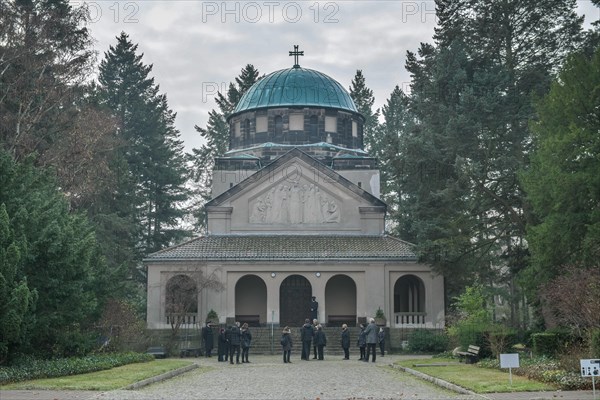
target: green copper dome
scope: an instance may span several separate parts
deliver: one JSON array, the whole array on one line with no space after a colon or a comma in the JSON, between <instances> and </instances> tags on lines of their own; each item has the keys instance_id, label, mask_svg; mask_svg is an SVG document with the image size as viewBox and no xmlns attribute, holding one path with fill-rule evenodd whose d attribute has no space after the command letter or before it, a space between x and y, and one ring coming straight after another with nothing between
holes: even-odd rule
<instances>
[{"instance_id":1,"label":"green copper dome","mask_svg":"<svg viewBox=\"0 0 600 400\"><path fill-rule=\"evenodd\" d=\"M349 94L337 81L322 73L314 70L297 67L276 71L266 76L254 84L242 97L238 103L232 115L251 110L257 109L279 107L302 106L331 108L358 112L354 103Z\"/></svg>"}]
</instances>

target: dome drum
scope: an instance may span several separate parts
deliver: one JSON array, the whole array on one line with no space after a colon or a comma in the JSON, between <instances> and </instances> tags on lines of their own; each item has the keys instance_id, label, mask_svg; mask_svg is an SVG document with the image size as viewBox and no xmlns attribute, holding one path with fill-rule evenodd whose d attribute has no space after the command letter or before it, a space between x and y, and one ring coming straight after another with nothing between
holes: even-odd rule
<instances>
[{"instance_id":1,"label":"dome drum","mask_svg":"<svg viewBox=\"0 0 600 400\"><path fill-rule=\"evenodd\" d=\"M230 131L230 150L252 147L258 144L270 142L287 145L302 145L322 142L332 144L350 149L363 149L363 119L360 114L340 110L306 107L287 107L248 111L237 114L229 119Z\"/></svg>"}]
</instances>

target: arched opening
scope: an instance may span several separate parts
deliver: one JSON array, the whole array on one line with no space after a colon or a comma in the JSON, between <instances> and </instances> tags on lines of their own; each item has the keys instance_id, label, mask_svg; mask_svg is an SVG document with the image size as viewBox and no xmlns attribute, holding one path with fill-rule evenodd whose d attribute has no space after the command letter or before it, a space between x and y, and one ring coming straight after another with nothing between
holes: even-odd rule
<instances>
[{"instance_id":1,"label":"arched opening","mask_svg":"<svg viewBox=\"0 0 600 400\"><path fill-rule=\"evenodd\" d=\"M425 288L422 280L414 275L406 275L399 278L394 285L394 312L396 315L397 323L409 323L411 324L424 323L425 305Z\"/></svg>"},{"instance_id":2,"label":"arched opening","mask_svg":"<svg viewBox=\"0 0 600 400\"><path fill-rule=\"evenodd\" d=\"M300 275L292 275L283 280L280 287L280 326L301 326L306 318L310 318L310 308L312 292L312 288L310 282L304 277Z\"/></svg>"},{"instance_id":3,"label":"arched opening","mask_svg":"<svg viewBox=\"0 0 600 400\"><path fill-rule=\"evenodd\" d=\"M196 324L198 316L198 291L196 283L192 278L186 275L181 274L174 276L167 281L166 288L165 309L166 319L168 324Z\"/></svg>"},{"instance_id":4,"label":"arched opening","mask_svg":"<svg viewBox=\"0 0 600 400\"><path fill-rule=\"evenodd\" d=\"M267 311L267 290L265 282L259 277L255 275L246 275L239 279L235 287L235 320L241 323L245 322L252 326L258 326L262 323L266 323Z\"/></svg>"},{"instance_id":5,"label":"arched opening","mask_svg":"<svg viewBox=\"0 0 600 400\"><path fill-rule=\"evenodd\" d=\"M328 326L340 326L345 323L349 326L356 326L357 314L356 316L357 294L356 284L353 279L345 275L336 275L328 280L325 288L326 320Z\"/></svg>"}]
</instances>

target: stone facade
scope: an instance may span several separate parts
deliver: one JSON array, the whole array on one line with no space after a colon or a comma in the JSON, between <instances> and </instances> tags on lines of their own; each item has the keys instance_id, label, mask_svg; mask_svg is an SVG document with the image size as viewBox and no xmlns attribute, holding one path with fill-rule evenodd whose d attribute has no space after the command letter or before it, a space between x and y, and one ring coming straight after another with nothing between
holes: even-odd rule
<instances>
[{"instance_id":1,"label":"stone facade","mask_svg":"<svg viewBox=\"0 0 600 400\"><path fill-rule=\"evenodd\" d=\"M282 92L282 88L264 86L286 81L286 73L297 82L312 82L309 78L318 76L318 82L332 79L313 71L304 73L299 67L275 72L277 81L267 76L259 89L250 89L240 102L229 122L231 131L230 150L217 160L213 177L213 199L206 204L208 231L206 235L150 255L145 261L148 267L148 287L147 324L150 329L166 329L177 317L187 325L201 324L211 309L217 312L221 324L236 320L256 325L301 325L310 315L310 298L315 296L319 304L317 316L320 322L332 326L347 323L352 326L373 317L379 308L383 309L389 327L415 327L440 328L444 326L444 278L433 273L428 266L418 263L411 244L384 234L386 206L379 198L379 173L375 161L362 148L362 116L356 112L349 96L337 82L325 82L336 89L338 108L325 104L296 104L284 107L270 100L247 98L269 90ZM251 108L251 104L262 104L262 109Z\"/></svg>"}]
</instances>

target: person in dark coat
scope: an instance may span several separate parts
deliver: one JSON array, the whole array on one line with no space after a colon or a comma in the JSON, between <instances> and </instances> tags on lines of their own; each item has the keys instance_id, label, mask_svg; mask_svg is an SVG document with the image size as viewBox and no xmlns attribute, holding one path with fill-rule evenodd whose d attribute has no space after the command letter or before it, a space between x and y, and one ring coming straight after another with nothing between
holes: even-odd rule
<instances>
[{"instance_id":1,"label":"person in dark coat","mask_svg":"<svg viewBox=\"0 0 600 400\"><path fill-rule=\"evenodd\" d=\"M380 353L382 357L384 356L385 344L385 332L382 326L379 328L378 337L378 342L380 350Z\"/></svg>"},{"instance_id":2,"label":"person in dark coat","mask_svg":"<svg viewBox=\"0 0 600 400\"><path fill-rule=\"evenodd\" d=\"M317 353L317 345L315 340L313 340L313 359L317 359L318 354ZM313 319L312 324L313 324L314 334L316 334L317 330L317 326L319 325L317 319Z\"/></svg>"},{"instance_id":3,"label":"person in dark coat","mask_svg":"<svg viewBox=\"0 0 600 400\"><path fill-rule=\"evenodd\" d=\"M250 363L248 359L249 349L251 345L252 336L248 328L248 324L244 323L242 326L241 331L241 339L242 359L242 363Z\"/></svg>"},{"instance_id":4,"label":"person in dark coat","mask_svg":"<svg viewBox=\"0 0 600 400\"><path fill-rule=\"evenodd\" d=\"M227 334L224 328L221 328L219 332L218 341L218 361L220 362L224 361L228 361L229 349L229 343Z\"/></svg>"},{"instance_id":5,"label":"person in dark coat","mask_svg":"<svg viewBox=\"0 0 600 400\"><path fill-rule=\"evenodd\" d=\"M364 324L360 324L360 331L358 337L357 344L359 348L360 352L360 356L359 360L364 360L366 357L366 341L365 328Z\"/></svg>"},{"instance_id":6,"label":"person in dark coat","mask_svg":"<svg viewBox=\"0 0 600 400\"><path fill-rule=\"evenodd\" d=\"M234 352L236 355L236 364L240 364L240 354L241 334L239 324L239 322L237 322L229 328L229 343L230 351L229 355L230 359L230 364L233 364L233 358Z\"/></svg>"},{"instance_id":7,"label":"person in dark coat","mask_svg":"<svg viewBox=\"0 0 600 400\"><path fill-rule=\"evenodd\" d=\"M305 323L301 328L301 333L302 349L301 360L309 360L310 356L310 348L311 344L314 334L314 329L309 319L305 319Z\"/></svg>"},{"instance_id":8,"label":"person in dark coat","mask_svg":"<svg viewBox=\"0 0 600 400\"><path fill-rule=\"evenodd\" d=\"M326 346L327 342L326 336L321 324L317 324L317 330L315 334L314 341L316 343L318 354L318 360L324 360L324 347Z\"/></svg>"},{"instance_id":9,"label":"person in dark coat","mask_svg":"<svg viewBox=\"0 0 600 400\"><path fill-rule=\"evenodd\" d=\"M281 338L281 342L283 353L283 362L286 363L291 363L290 357L291 355L291 350L293 346L293 345L290 328L286 326L283 330Z\"/></svg>"},{"instance_id":10,"label":"person in dark coat","mask_svg":"<svg viewBox=\"0 0 600 400\"><path fill-rule=\"evenodd\" d=\"M316 301L316 297L312 295L312 299L310 309L310 313L311 320L317 320L318 318L318 307L319 303Z\"/></svg>"},{"instance_id":11,"label":"person in dark coat","mask_svg":"<svg viewBox=\"0 0 600 400\"><path fill-rule=\"evenodd\" d=\"M211 329L210 323L207 322L204 327L203 327L201 332L202 336L203 341L204 339L205 355L207 357L211 357L212 355L212 350L214 346L214 341L212 327Z\"/></svg>"},{"instance_id":12,"label":"person in dark coat","mask_svg":"<svg viewBox=\"0 0 600 400\"><path fill-rule=\"evenodd\" d=\"M372 358L372 362L376 362L376 354L377 334L378 330L374 320L374 318L370 318L370 324L365 328L365 332L367 349L366 358L362 361L368 362L371 352L373 354Z\"/></svg>"},{"instance_id":13,"label":"person in dark coat","mask_svg":"<svg viewBox=\"0 0 600 400\"><path fill-rule=\"evenodd\" d=\"M344 352L344 360L349 360L350 335L348 329L347 324L343 324L342 326L341 339L341 345Z\"/></svg>"}]
</instances>

